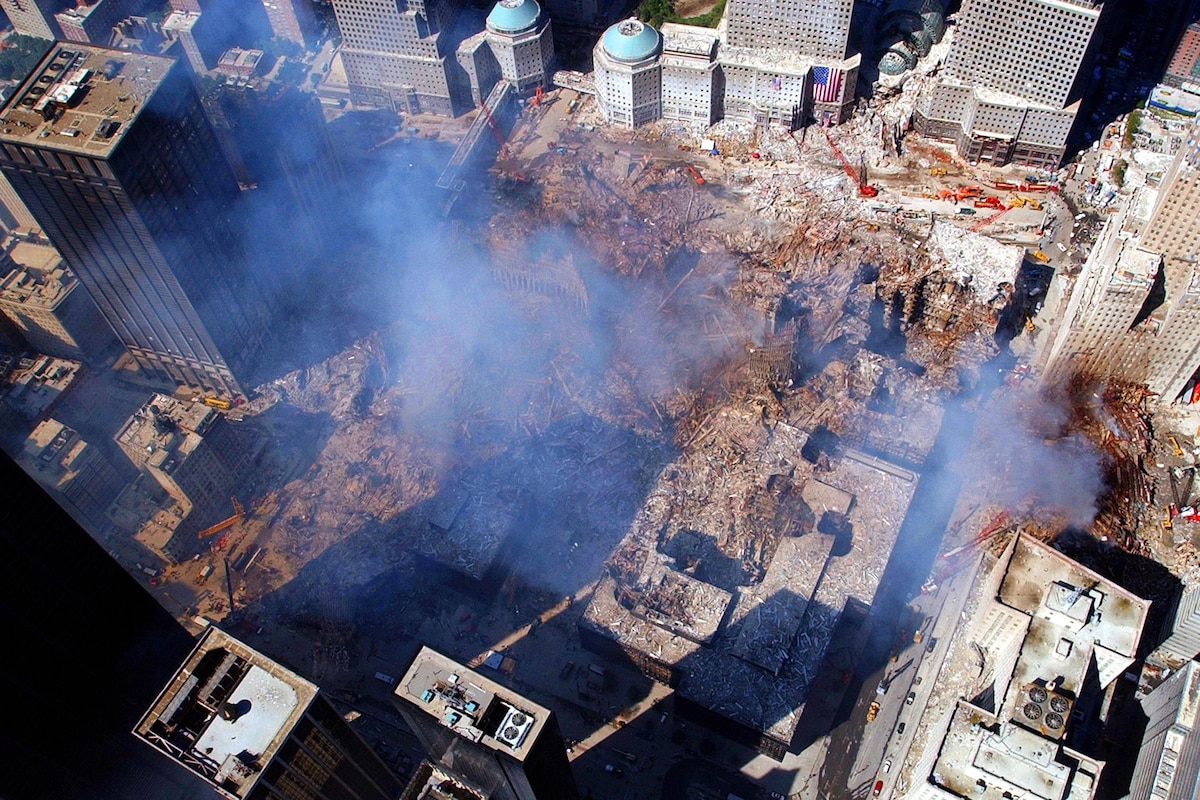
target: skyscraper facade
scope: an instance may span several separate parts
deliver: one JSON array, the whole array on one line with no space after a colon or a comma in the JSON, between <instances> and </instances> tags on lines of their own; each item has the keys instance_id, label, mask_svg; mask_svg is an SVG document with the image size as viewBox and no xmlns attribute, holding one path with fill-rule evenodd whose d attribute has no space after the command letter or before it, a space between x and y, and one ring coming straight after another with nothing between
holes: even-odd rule
<instances>
[{"instance_id":1,"label":"skyscraper facade","mask_svg":"<svg viewBox=\"0 0 1200 800\"><path fill-rule=\"evenodd\" d=\"M1166 404L1181 398L1193 402L1200 399L1193 390L1200 365L1200 283L1196 271L1200 237L1200 126L1191 126L1186 141L1156 191L1146 188L1133 195L1122 210L1107 222L1073 288L1065 318L1050 353L1044 376L1048 382L1058 382L1078 372L1098 377L1111 376L1146 385Z\"/></svg>"},{"instance_id":2,"label":"skyscraper facade","mask_svg":"<svg viewBox=\"0 0 1200 800\"><path fill-rule=\"evenodd\" d=\"M47 40L53 40L61 36L61 32L54 17L55 13L64 7L65 3L60 0L0 0L0 5L17 33Z\"/></svg>"},{"instance_id":3,"label":"skyscraper facade","mask_svg":"<svg viewBox=\"0 0 1200 800\"><path fill-rule=\"evenodd\" d=\"M1066 142L1078 111L1079 77L1086 71L1103 5L1093 0L964 0L943 75L917 106L917 128L927 134L954 140L961 155L973 162L985 161L1000 164L1013 162L1056 169L1064 154Z\"/></svg>"},{"instance_id":4,"label":"skyscraper facade","mask_svg":"<svg viewBox=\"0 0 1200 800\"><path fill-rule=\"evenodd\" d=\"M333 5L343 42L341 51L352 102L386 108L411 114L424 113L453 116L466 110L470 103L470 91L452 55L455 48L449 40L449 33L462 6L457 0L399 0L382 4L374 0L334 0Z\"/></svg>"},{"instance_id":5,"label":"skyscraper facade","mask_svg":"<svg viewBox=\"0 0 1200 800\"><path fill-rule=\"evenodd\" d=\"M0 716L0 795L9 800L143 800L148 797L169 797L175 800L220 800L213 788L151 753L130 734L138 717L194 645L193 638L5 453L0 452L0 627L10 638L9 655L0 661L0 689L6 708Z\"/></svg>"},{"instance_id":6,"label":"skyscraper facade","mask_svg":"<svg viewBox=\"0 0 1200 800\"><path fill-rule=\"evenodd\" d=\"M149 377L231 397L244 396L243 383L254 365L266 333L271 304L262 276L250 268L231 219L240 189L205 117L185 66L171 58L60 42L43 58L0 113L0 168L64 257L138 366Z\"/></svg>"},{"instance_id":7,"label":"skyscraper facade","mask_svg":"<svg viewBox=\"0 0 1200 800\"><path fill-rule=\"evenodd\" d=\"M1143 709L1148 719L1127 798L1131 800L1182 800L1195 798L1200 790L1200 718L1200 664L1191 660L1143 699Z\"/></svg>"},{"instance_id":8,"label":"skyscraper facade","mask_svg":"<svg viewBox=\"0 0 1200 800\"><path fill-rule=\"evenodd\" d=\"M846 56L847 45L853 4L852 0L790 0L783 2L776 0L730 0L725 13L726 43L733 47L778 48L799 52L817 59L840 60Z\"/></svg>"},{"instance_id":9,"label":"skyscraper facade","mask_svg":"<svg viewBox=\"0 0 1200 800\"><path fill-rule=\"evenodd\" d=\"M314 20L311 0L262 0L271 30L275 37L291 41L304 47L306 37L311 33Z\"/></svg>"},{"instance_id":10,"label":"skyscraper facade","mask_svg":"<svg viewBox=\"0 0 1200 800\"><path fill-rule=\"evenodd\" d=\"M722 22L719 58L725 79L724 94L725 116L757 123L782 122L796 128L809 118L828 125L846 120L854 100L861 55L847 53L853 2L849 0L729 0Z\"/></svg>"}]
</instances>

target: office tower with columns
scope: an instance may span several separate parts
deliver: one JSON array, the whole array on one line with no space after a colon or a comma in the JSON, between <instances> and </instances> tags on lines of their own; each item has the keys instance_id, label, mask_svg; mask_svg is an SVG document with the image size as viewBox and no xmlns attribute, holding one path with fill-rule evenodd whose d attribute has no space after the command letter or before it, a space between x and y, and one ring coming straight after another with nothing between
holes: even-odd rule
<instances>
[{"instance_id":1,"label":"office tower with columns","mask_svg":"<svg viewBox=\"0 0 1200 800\"><path fill-rule=\"evenodd\" d=\"M186 65L167 57L61 42L42 59L0 112L0 169L69 264L145 377L226 397L243 397L265 339L271 307L267 270L253 269L233 221L240 188L203 112Z\"/></svg>"},{"instance_id":2,"label":"office tower with columns","mask_svg":"<svg viewBox=\"0 0 1200 800\"><path fill-rule=\"evenodd\" d=\"M452 117L467 110L471 103L470 89L453 56L457 44L450 41L450 34L461 7L459 0L398 0L384 4L373 0L333 0L333 6L343 41L341 53L353 102L411 114L426 113Z\"/></svg>"}]
</instances>

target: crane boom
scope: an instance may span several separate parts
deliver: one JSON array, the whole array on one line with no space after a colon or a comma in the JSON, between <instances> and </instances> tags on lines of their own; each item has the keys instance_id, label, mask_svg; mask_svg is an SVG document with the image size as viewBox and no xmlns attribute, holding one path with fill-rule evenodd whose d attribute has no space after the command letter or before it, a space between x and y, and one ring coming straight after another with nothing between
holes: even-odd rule
<instances>
[{"instance_id":1,"label":"crane boom","mask_svg":"<svg viewBox=\"0 0 1200 800\"><path fill-rule=\"evenodd\" d=\"M853 167L834 142L828 131L823 131L826 138L834 154L845 172L854 182L857 187L859 195L863 197L875 197L878 193L877 188L866 183L865 176L866 170L864 158L861 162L861 173Z\"/></svg>"}]
</instances>

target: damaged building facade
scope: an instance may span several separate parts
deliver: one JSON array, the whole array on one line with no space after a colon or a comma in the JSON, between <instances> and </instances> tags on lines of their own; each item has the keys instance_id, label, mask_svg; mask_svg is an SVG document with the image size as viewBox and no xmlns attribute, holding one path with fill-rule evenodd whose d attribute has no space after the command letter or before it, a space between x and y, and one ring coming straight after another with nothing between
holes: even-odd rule
<instances>
[{"instance_id":1,"label":"damaged building facade","mask_svg":"<svg viewBox=\"0 0 1200 800\"><path fill-rule=\"evenodd\" d=\"M1061 383L1076 374L1117 378L1145 385L1166 405L1191 392L1186 399L1195 402L1195 375L1200 366L1200 282L1195 269L1200 246L1200 217L1195 212L1195 204L1200 195L1200 136L1195 125L1157 189L1147 186L1134 193L1117 213L1107 221L1071 291L1067 312L1051 349L1043 375L1045 384Z\"/></svg>"},{"instance_id":2,"label":"damaged building facade","mask_svg":"<svg viewBox=\"0 0 1200 800\"><path fill-rule=\"evenodd\" d=\"M842 123L848 117L854 98L861 56L847 52L851 4L843 1L780 4L763 0L733 0L716 30L667 22L660 33L632 18L618 23L604 33L593 52L597 98L607 123L629 128L662 118L711 122L725 118L761 124L780 124L793 129L813 120L826 124Z\"/></svg>"},{"instance_id":3,"label":"damaged building facade","mask_svg":"<svg viewBox=\"0 0 1200 800\"><path fill-rule=\"evenodd\" d=\"M967 0L958 15L957 30L940 79L919 98L914 121L920 133L955 142L959 154L972 163L1019 164L1056 170L1064 155L1067 141L1079 109L1080 77L1089 71L1095 33L1104 5L1092 0Z\"/></svg>"},{"instance_id":4,"label":"damaged building facade","mask_svg":"<svg viewBox=\"0 0 1200 800\"><path fill-rule=\"evenodd\" d=\"M1019 534L1010 541L1002 556L977 573L977 604L971 617L957 630L947 661L953 664L957 652L975 679L964 699L953 699L948 718L926 711L926 718L937 719L914 771L913 786L905 796L912 800L1001 799L1031 795L1049 800L1087 800L1095 796L1103 762L1089 755L1087 723L1105 714L1115 682L1134 664L1150 604L1030 536Z\"/></svg>"}]
</instances>

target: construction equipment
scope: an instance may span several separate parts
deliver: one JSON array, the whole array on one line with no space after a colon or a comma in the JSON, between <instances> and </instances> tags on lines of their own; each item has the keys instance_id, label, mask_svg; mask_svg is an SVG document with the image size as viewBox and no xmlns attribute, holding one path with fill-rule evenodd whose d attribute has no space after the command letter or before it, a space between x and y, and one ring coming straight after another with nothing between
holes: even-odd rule
<instances>
[{"instance_id":1,"label":"construction equipment","mask_svg":"<svg viewBox=\"0 0 1200 800\"><path fill-rule=\"evenodd\" d=\"M1010 182L997 181L992 183L994 188L1001 191L1014 191L1018 189L1018 184Z\"/></svg>"},{"instance_id":2,"label":"construction equipment","mask_svg":"<svg viewBox=\"0 0 1200 800\"><path fill-rule=\"evenodd\" d=\"M865 159L860 158L860 166L857 172L841 152L834 142L828 131L824 131L824 135L846 174L855 182L860 197L876 197L878 193L877 188L867 183Z\"/></svg>"},{"instance_id":3,"label":"construction equipment","mask_svg":"<svg viewBox=\"0 0 1200 800\"><path fill-rule=\"evenodd\" d=\"M539 85L536 89L535 93L531 101L531 105L535 107L539 107L543 97L543 88Z\"/></svg>"},{"instance_id":4,"label":"construction equipment","mask_svg":"<svg viewBox=\"0 0 1200 800\"><path fill-rule=\"evenodd\" d=\"M1184 454L1178 443L1176 439L1173 435L1169 435L1167 438L1171 445L1173 449L1174 454L1178 457L1182 457Z\"/></svg>"},{"instance_id":5,"label":"construction equipment","mask_svg":"<svg viewBox=\"0 0 1200 800\"><path fill-rule=\"evenodd\" d=\"M684 166L690 174L697 185L702 185L705 183L705 179L701 175L692 165L688 164Z\"/></svg>"},{"instance_id":6,"label":"construction equipment","mask_svg":"<svg viewBox=\"0 0 1200 800\"><path fill-rule=\"evenodd\" d=\"M941 564L939 568L931 574L921 587L921 594L928 594L936 591L941 582L958 570L972 557L976 549L997 535L1007 530L1008 512L1001 511L968 542L940 554L937 559Z\"/></svg>"},{"instance_id":7,"label":"construction equipment","mask_svg":"<svg viewBox=\"0 0 1200 800\"><path fill-rule=\"evenodd\" d=\"M521 183L528 183L528 178L515 167L506 141L486 103L481 103L480 108L485 117L488 126L497 142L499 148L497 156L497 160L502 162L508 175Z\"/></svg>"},{"instance_id":8,"label":"construction equipment","mask_svg":"<svg viewBox=\"0 0 1200 800\"><path fill-rule=\"evenodd\" d=\"M242 519L244 515L244 510L242 506L236 498L231 498L235 513L231 516L209 527L204 529L198 533L198 539L203 539L225 530L231 527Z\"/></svg>"},{"instance_id":9,"label":"construction equipment","mask_svg":"<svg viewBox=\"0 0 1200 800\"><path fill-rule=\"evenodd\" d=\"M231 408L231 404L230 401L219 398L209 397L203 397L203 403L210 407L222 410L227 410Z\"/></svg>"},{"instance_id":10,"label":"construction equipment","mask_svg":"<svg viewBox=\"0 0 1200 800\"><path fill-rule=\"evenodd\" d=\"M866 718L866 722L872 722L876 717L880 708L880 705L878 701L872 701L868 708Z\"/></svg>"},{"instance_id":11,"label":"construction equipment","mask_svg":"<svg viewBox=\"0 0 1200 800\"><path fill-rule=\"evenodd\" d=\"M1003 203L999 198L992 196L985 196L974 201L974 206L977 208L990 208L998 210L1006 209Z\"/></svg>"},{"instance_id":12,"label":"construction equipment","mask_svg":"<svg viewBox=\"0 0 1200 800\"><path fill-rule=\"evenodd\" d=\"M977 222L968 229L972 232L978 232L997 220L1009 211L1008 207L1002 209L991 215Z\"/></svg>"},{"instance_id":13,"label":"construction equipment","mask_svg":"<svg viewBox=\"0 0 1200 800\"><path fill-rule=\"evenodd\" d=\"M238 616L237 609L235 604L231 570L229 559L226 556L224 563L228 596L229 608L228 620L231 624L235 624L238 620Z\"/></svg>"},{"instance_id":14,"label":"construction equipment","mask_svg":"<svg viewBox=\"0 0 1200 800\"><path fill-rule=\"evenodd\" d=\"M1048 256L1041 250L1036 250L1031 253L1036 259L1046 264L1049 260Z\"/></svg>"},{"instance_id":15,"label":"construction equipment","mask_svg":"<svg viewBox=\"0 0 1200 800\"><path fill-rule=\"evenodd\" d=\"M938 167L940 168L932 168L928 170L929 175L934 176L947 176L947 169Z\"/></svg>"}]
</instances>

